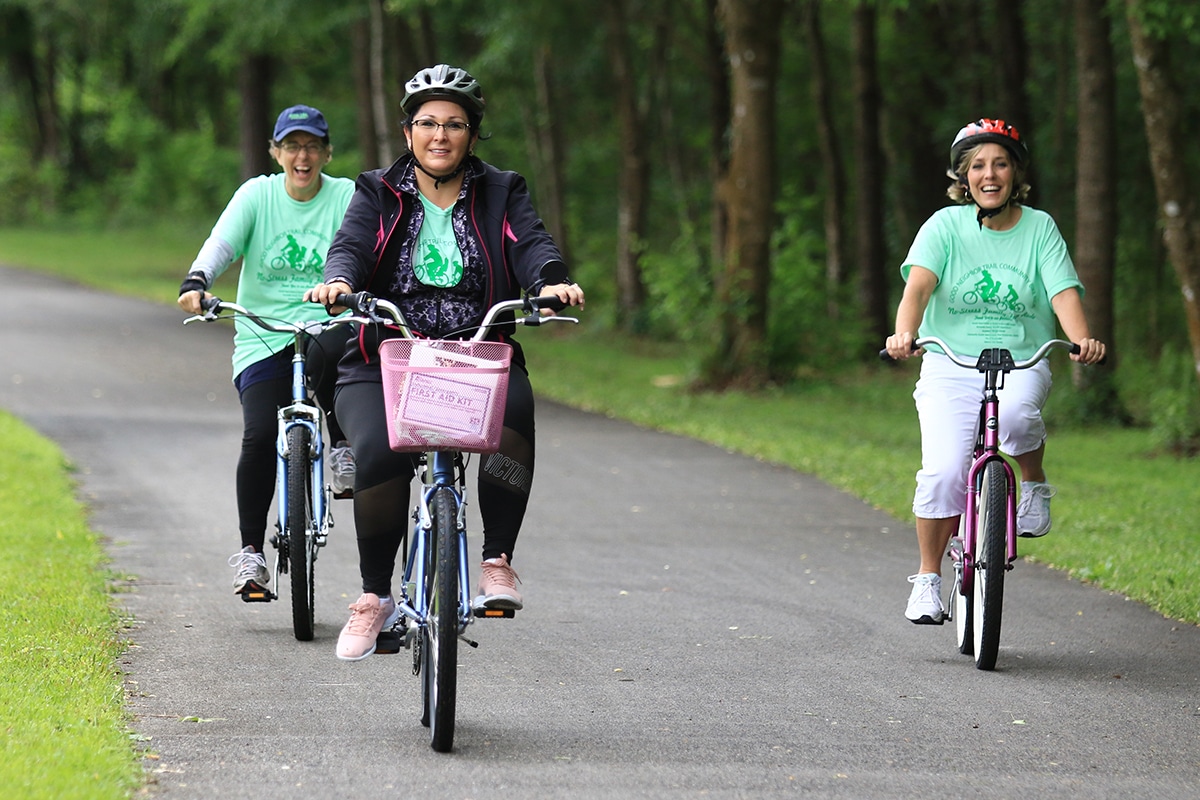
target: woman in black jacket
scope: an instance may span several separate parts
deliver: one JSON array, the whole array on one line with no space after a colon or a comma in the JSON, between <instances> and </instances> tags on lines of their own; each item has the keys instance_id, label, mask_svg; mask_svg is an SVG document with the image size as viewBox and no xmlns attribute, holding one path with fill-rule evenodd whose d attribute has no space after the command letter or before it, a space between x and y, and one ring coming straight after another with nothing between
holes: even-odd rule
<instances>
[{"instance_id":1,"label":"woman in black jacket","mask_svg":"<svg viewBox=\"0 0 1200 800\"><path fill-rule=\"evenodd\" d=\"M466 70L442 64L419 71L407 84L402 106L408 151L390 167L361 174L344 220L327 256L323 282L308 292L307 298L328 305L341 294L363 290L399 305L413 331L431 338L468 336L492 304L521 294L555 295L570 305L584 305L584 291L569 279L560 252L534 210L524 179L516 173L499 170L474 156L485 105L479 85ZM378 355L379 341L399 334L380 326L366 326L351 340L340 364L335 408L357 457L354 507L363 589L338 640L337 657L357 661L373 654L378 633L398 617L391 594L397 554L407 526L408 485L415 473L414 456L389 449ZM510 559L527 506L534 465L533 396L520 347L508 338L514 349L499 458L480 459L478 494L484 529L482 573L476 607L520 609L523 605Z\"/></svg>"}]
</instances>

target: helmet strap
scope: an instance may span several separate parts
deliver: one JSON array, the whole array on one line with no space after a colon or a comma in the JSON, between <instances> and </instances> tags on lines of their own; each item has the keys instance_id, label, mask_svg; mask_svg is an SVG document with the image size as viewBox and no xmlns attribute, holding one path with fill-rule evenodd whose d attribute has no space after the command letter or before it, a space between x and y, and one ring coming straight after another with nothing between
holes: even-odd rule
<instances>
[{"instance_id":1,"label":"helmet strap","mask_svg":"<svg viewBox=\"0 0 1200 800\"><path fill-rule=\"evenodd\" d=\"M414 156L415 166L428 176L434 180L434 190L439 189L441 184L450 181L462 173L465 168L465 158L455 170L448 174L442 175L436 175L425 168Z\"/></svg>"},{"instance_id":2,"label":"helmet strap","mask_svg":"<svg viewBox=\"0 0 1200 800\"><path fill-rule=\"evenodd\" d=\"M977 221L981 230L984 220L1000 214L1008 207L1010 201L1006 201L1003 205L993 209L987 210L977 206L978 210L977 215Z\"/></svg>"},{"instance_id":3,"label":"helmet strap","mask_svg":"<svg viewBox=\"0 0 1200 800\"><path fill-rule=\"evenodd\" d=\"M977 222L981 230L985 220L996 216L1004 212L1012 202L1012 193L1010 192L1009 198L1002 204L998 207L991 209L985 209L976 202L977 210ZM968 187L968 192L974 202L974 198ZM964 186L968 185L964 181Z\"/></svg>"}]
</instances>

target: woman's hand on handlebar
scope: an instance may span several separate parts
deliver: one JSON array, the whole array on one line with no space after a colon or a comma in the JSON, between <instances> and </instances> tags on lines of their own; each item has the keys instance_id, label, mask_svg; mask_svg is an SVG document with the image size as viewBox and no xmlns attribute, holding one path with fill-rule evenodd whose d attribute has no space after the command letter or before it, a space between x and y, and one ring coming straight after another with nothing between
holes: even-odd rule
<instances>
[{"instance_id":1,"label":"woman's hand on handlebar","mask_svg":"<svg viewBox=\"0 0 1200 800\"><path fill-rule=\"evenodd\" d=\"M1070 358L1075 361L1081 362L1085 364L1094 364L1104 361L1106 354L1106 347L1103 342L1092 338L1084 338L1076 342L1080 351L1078 354L1073 353Z\"/></svg>"},{"instance_id":2,"label":"woman's hand on handlebar","mask_svg":"<svg viewBox=\"0 0 1200 800\"><path fill-rule=\"evenodd\" d=\"M555 296L567 306L573 306L584 307L585 297L583 290L579 285L572 283L563 283L543 286L539 292L538 297ZM556 312L547 308L542 308L540 312L542 316L554 316Z\"/></svg>"},{"instance_id":3,"label":"woman's hand on handlebar","mask_svg":"<svg viewBox=\"0 0 1200 800\"><path fill-rule=\"evenodd\" d=\"M320 283L305 292L303 299L307 302L319 303L325 306L328 313L332 315L340 314L346 308L334 304L335 300L342 295L351 293L351 287L343 281L335 281L329 284Z\"/></svg>"},{"instance_id":4,"label":"woman's hand on handlebar","mask_svg":"<svg viewBox=\"0 0 1200 800\"><path fill-rule=\"evenodd\" d=\"M192 290L180 294L177 301L178 305L186 312L193 315L200 315L205 312L201 305L201 300L213 296L209 293L196 290Z\"/></svg>"},{"instance_id":5,"label":"woman's hand on handlebar","mask_svg":"<svg viewBox=\"0 0 1200 800\"><path fill-rule=\"evenodd\" d=\"M895 360L903 360L915 355L920 354L924 350L913 348L914 336L911 332L905 332L895 333L887 338L885 345L888 356Z\"/></svg>"}]
</instances>

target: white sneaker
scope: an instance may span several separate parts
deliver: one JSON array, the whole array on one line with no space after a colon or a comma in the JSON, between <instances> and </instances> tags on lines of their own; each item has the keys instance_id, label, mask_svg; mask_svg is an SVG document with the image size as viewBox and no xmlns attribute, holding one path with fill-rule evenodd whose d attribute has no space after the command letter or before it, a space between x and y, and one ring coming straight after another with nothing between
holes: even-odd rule
<instances>
[{"instance_id":1,"label":"white sneaker","mask_svg":"<svg viewBox=\"0 0 1200 800\"><path fill-rule=\"evenodd\" d=\"M1052 524L1050 513L1050 500L1056 493L1056 489L1047 483L1031 482L1020 482L1020 497L1017 509L1017 522L1019 535L1028 538L1041 537L1050 531Z\"/></svg>"},{"instance_id":2,"label":"white sneaker","mask_svg":"<svg viewBox=\"0 0 1200 800\"><path fill-rule=\"evenodd\" d=\"M916 624L941 625L945 618L945 609L940 598L941 582L941 577L934 573L923 573L910 576L907 580L913 584L905 615L910 621Z\"/></svg>"},{"instance_id":3,"label":"white sneaker","mask_svg":"<svg viewBox=\"0 0 1200 800\"><path fill-rule=\"evenodd\" d=\"M356 472L356 464L353 450L345 440L339 442L331 448L329 458L332 488L335 495L342 496L353 492Z\"/></svg>"},{"instance_id":4,"label":"white sneaker","mask_svg":"<svg viewBox=\"0 0 1200 800\"><path fill-rule=\"evenodd\" d=\"M253 547L247 546L228 559L229 565L236 568L237 572L233 584L235 594L266 591L270 579L270 575L263 554L255 551Z\"/></svg>"}]
</instances>

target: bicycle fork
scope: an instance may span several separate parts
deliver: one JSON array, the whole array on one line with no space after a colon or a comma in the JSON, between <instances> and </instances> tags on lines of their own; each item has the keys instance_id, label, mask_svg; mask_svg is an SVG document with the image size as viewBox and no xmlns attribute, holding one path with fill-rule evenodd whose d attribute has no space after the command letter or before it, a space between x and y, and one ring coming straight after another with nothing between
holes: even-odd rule
<instances>
[{"instance_id":1,"label":"bicycle fork","mask_svg":"<svg viewBox=\"0 0 1200 800\"><path fill-rule=\"evenodd\" d=\"M324 448L321 434L320 411L310 404L299 403L279 409L276 446L277 458L277 500L278 510L275 543L279 551L276 558L275 574L276 580L282 563L286 573L286 547L290 546L287 536L288 527L289 491L288 483L289 433L296 425L308 428L310 474L308 484L311 492L312 518L315 528L311 533L315 548L313 557L315 561L317 549L326 546L329 529L333 527L332 508L328 490L324 483Z\"/></svg>"}]
</instances>

